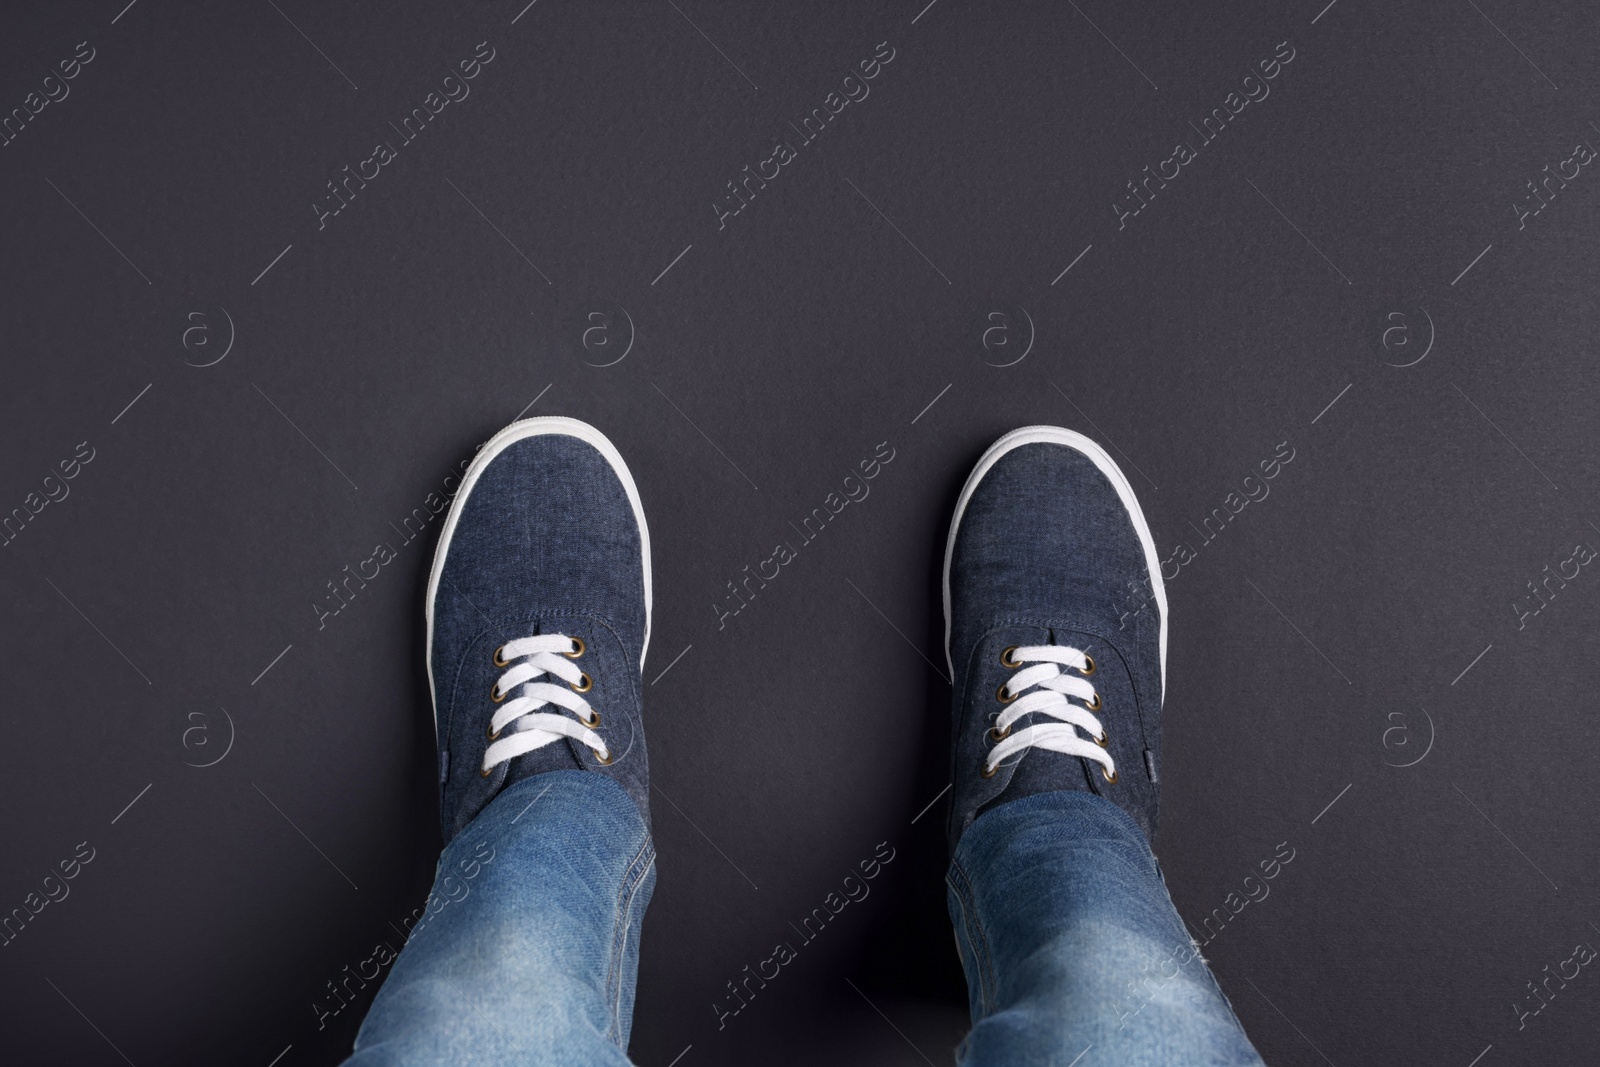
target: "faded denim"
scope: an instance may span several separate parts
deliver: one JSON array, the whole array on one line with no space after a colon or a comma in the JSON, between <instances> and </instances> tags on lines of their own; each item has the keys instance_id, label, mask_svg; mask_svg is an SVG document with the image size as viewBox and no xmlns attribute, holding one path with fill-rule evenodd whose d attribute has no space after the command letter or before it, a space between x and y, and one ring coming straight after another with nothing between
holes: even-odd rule
<instances>
[{"instance_id":1,"label":"faded denim","mask_svg":"<svg viewBox=\"0 0 1600 1067\"><path fill-rule=\"evenodd\" d=\"M456 520L436 591L430 665L437 708L444 849L426 918L406 942L360 1030L350 1065L601 1067L626 1064L642 922L655 882L638 670L647 633L642 536L622 482L597 449L574 436L547 435L515 441L487 463L452 515ZM956 671L955 764L948 897L975 1026L958 1054L966 1067L1092 1064L1259 1065L1259 1060L1172 907L1146 835L1154 827L1161 685L1158 611L1123 606L1146 561L1133 525L1106 476L1080 451L1045 443L1016 447L995 463L970 499L953 548L951 657ZM979 776L995 690L1012 672L998 665L1004 646L1053 642L1090 651L1121 785L1104 785L1078 759L1035 750L988 780ZM480 775L497 645L509 639L552 631L582 636L603 736L617 761L601 766L587 747L562 740Z\"/></svg>"},{"instance_id":2,"label":"faded denim","mask_svg":"<svg viewBox=\"0 0 1600 1067\"><path fill-rule=\"evenodd\" d=\"M636 805L613 779L586 771L559 771L520 780L503 790L441 854L433 900L450 901L413 931L361 1026L348 1067L506 1067L601 1067L626 1064L638 965L640 925L655 884L655 855L649 831ZM460 900L441 884L464 862L481 864ZM486 849L493 849L491 862L480 862Z\"/></svg>"},{"instance_id":3,"label":"faded denim","mask_svg":"<svg viewBox=\"0 0 1600 1067\"><path fill-rule=\"evenodd\" d=\"M960 1050L961 1067L1060 1067L1117 1064L1129 1067L1259 1067L1262 1063L1173 906L1159 868L1139 825L1116 805L1082 790L1038 793L998 806L978 818L962 837L947 874L947 899L967 980L973 1028Z\"/></svg>"}]
</instances>

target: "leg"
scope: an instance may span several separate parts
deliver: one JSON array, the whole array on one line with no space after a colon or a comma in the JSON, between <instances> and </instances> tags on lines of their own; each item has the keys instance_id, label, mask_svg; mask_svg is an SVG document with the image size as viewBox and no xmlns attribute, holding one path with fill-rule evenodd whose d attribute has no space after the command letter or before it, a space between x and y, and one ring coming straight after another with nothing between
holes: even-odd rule
<instances>
[{"instance_id":1,"label":"leg","mask_svg":"<svg viewBox=\"0 0 1600 1067\"><path fill-rule=\"evenodd\" d=\"M640 924L654 885L654 853L649 830L648 771L641 705L641 672L650 634L650 543L637 488L616 449L596 429L572 419L536 418L515 423L487 442L469 468L443 526L427 590L428 670L438 744L441 818L445 846L430 899L359 1032L352 1065L509 1065L625 1065L637 969Z\"/></svg>"},{"instance_id":2,"label":"leg","mask_svg":"<svg viewBox=\"0 0 1600 1067\"><path fill-rule=\"evenodd\" d=\"M1175 912L1148 842L1157 822L1160 715L1165 686L1166 600L1153 540L1129 482L1104 450L1078 433L1053 427L1028 427L1006 435L987 451L962 490L948 541L944 577L948 656L954 682L953 790L948 901L967 978L973 1023L962 1060L971 1067L983 1065L1260 1065L1258 1058Z\"/></svg>"},{"instance_id":3,"label":"leg","mask_svg":"<svg viewBox=\"0 0 1600 1067\"><path fill-rule=\"evenodd\" d=\"M1081 790L1038 793L986 812L962 837L947 878L949 906L968 983L973 1027L961 1061L968 1066L1068 1064L1084 1052L1079 1067L1108 1063L1128 1065L1255 1065L1262 1064L1171 903L1158 866L1138 825L1116 805Z\"/></svg>"},{"instance_id":4,"label":"leg","mask_svg":"<svg viewBox=\"0 0 1600 1067\"><path fill-rule=\"evenodd\" d=\"M640 924L655 881L654 852L647 828L629 797L607 778L578 771L558 771L523 779L500 793L442 853L433 894L360 1029L350 1067L426 1064L455 1067L496 1064L625 1066L638 961Z\"/></svg>"}]
</instances>

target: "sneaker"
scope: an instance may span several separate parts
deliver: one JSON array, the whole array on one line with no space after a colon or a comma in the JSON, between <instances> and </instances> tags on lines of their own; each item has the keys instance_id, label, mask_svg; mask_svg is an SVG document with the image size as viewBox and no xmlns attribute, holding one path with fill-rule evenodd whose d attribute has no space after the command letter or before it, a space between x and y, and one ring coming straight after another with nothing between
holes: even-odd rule
<instances>
[{"instance_id":1,"label":"sneaker","mask_svg":"<svg viewBox=\"0 0 1600 1067\"><path fill-rule=\"evenodd\" d=\"M638 490L619 453L603 433L570 417L539 417L516 422L498 433L481 449L465 475L440 535L427 589L428 669L438 743L442 830L447 843L509 783L552 770L583 770L612 777L633 799L648 823L648 771L641 711L641 673L649 638L651 602L650 542Z\"/></svg>"},{"instance_id":2,"label":"sneaker","mask_svg":"<svg viewBox=\"0 0 1600 1067\"><path fill-rule=\"evenodd\" d=\"M984 453L960 494L948 538L943 580L947 658L954 687L953 792L950 833L952 851L966 827L995 805L1040 792L1074 789L1101 795L1129 813L1150 836L1157 821L1160 712L1165 684L1166 601L1154 542L1130 484L1110 456L1086 436L1061 428L1033 425L1006 434Z\"/></svg>"}]
</instances>

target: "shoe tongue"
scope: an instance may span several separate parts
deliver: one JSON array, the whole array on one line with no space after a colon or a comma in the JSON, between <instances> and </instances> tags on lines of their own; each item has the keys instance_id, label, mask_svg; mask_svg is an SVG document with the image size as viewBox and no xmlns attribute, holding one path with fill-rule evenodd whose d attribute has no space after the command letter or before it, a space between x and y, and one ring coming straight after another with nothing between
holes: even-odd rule
<instances>
[{"instance_id":1,"label":"shoe tongue","mask_svg":"<svg viewBox=\"0 0 1600 1067\"><path fill-rule=\"evenodd\" d=\"M1137 730L1140 719L1137 709L1132 706L1133 690L1120 658L1103 641L1079 631L1055 627L1041 627L1031 633L1024 631L1007 638L1020 644L1034 643L1082 649L1095 659L1095 674L1089 677L1099 691L1118 694L1105 709L1097 713L1108 731L1116 737L1112 748L1118 764L1119 783L1113 785L1104 781L1097 762L1043 748L1030 748L1016 764L1002 792L979 809L977 815L1005 802L1042 792L1072 789L1098 794L1129 813L1149 837L1154 832L1155 794L1143 761L1144 742L1127 743L1129 729ZM1000 678L1012 676L1016 671L1004 671Z\"/></svg>"},{"instance_id":2,"label":"shoe tongue","mask_svg":"<svg viewBox=\"0 0 1600 1067\"><path fill-rule=\"evenodd\" d=\"M1008 800L1037 793L1065 789L1093 791L1089 778L1088 761L1046 749L1033 748L1029 750L1017 765L1005 790L987 807L1002 803Z\"/></svg>"},{"instance_id":3,"label":"shoe tongue","mask_svg":"<svg viewBox=\"0 0 1600 1067\"><path fill-rule=\"evenodd\" d=\"M444 777L441 814L446 842L466 826L501 790L515 782L545 771L579 769L583 768L566 738L515 758L499 766L487 779L478 772L489 743L485 730L497 707L488 694L507 669L494 666L489 654L466 656L456 694L458 703L450 724L449 765L441 764L441 773ZM557 619L504 624L489 645L528 636L568 632ZM506 731L519 729L514 722Z\"/></svg>"}]
</instances>

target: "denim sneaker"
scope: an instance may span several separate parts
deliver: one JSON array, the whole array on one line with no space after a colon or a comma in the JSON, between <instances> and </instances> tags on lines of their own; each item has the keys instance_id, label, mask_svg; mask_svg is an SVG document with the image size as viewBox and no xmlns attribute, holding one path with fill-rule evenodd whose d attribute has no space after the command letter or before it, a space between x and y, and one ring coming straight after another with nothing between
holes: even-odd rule
<instances>
[{"instance_id":1,"label":"denim sneaker","mask_svg":"<svg viewBox=\"0 0 1600 1067\"><path fill-rule=\"evenodd\" d=\"M952 850L967 827L995 805L1041 792L1074 789L1099 794L1126 810L1150 836L1158 818L1159 721L1165 681L1166 600L1153 539L1128 480L1104 449L1079 433L1057 427L1031 426L1005 434L985 452L960 493L947 544L943 583L947 656L954 687L953 796L949 831Z\"/></svg>"},{"instance_id":2,"label":"denim sneaker","mask_svg":"<svg viewBox=\"0 0 1600 1067\"><path fill-rule=\"evenodd\" d=\"M632 797L648 824L648 771L641 710L641 675L650 629L651 575L648 531L636 485L617 450L599 430L574 418L538 417L512 423L483 446L467 471L444 525L432 567L427 594L428 666L438 744L442 831L447 844L506 785L538 773L582 769L612 777Z\"/></svg>"}]
</instances>

